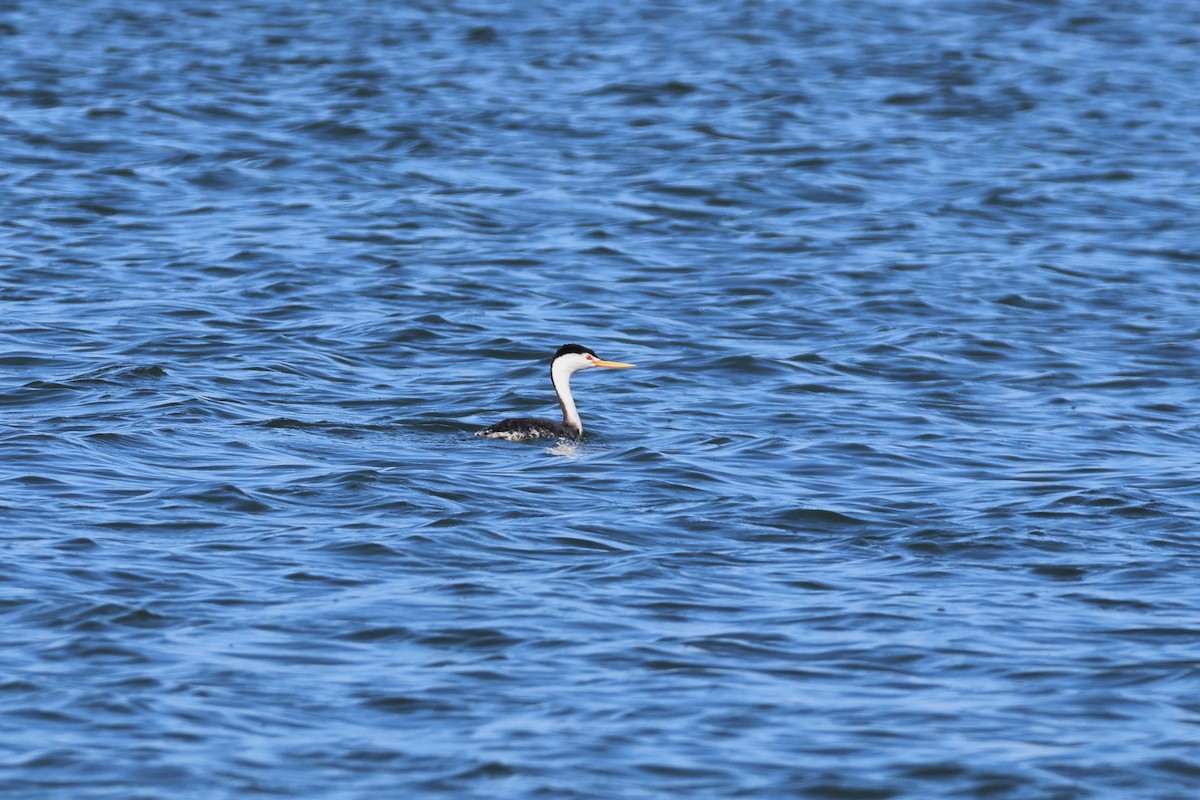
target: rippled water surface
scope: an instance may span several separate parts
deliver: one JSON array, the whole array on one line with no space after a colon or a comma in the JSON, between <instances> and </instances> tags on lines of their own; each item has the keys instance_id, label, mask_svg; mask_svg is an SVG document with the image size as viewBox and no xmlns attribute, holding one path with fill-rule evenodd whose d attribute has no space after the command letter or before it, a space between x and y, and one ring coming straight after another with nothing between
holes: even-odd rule
<instances>
[{"instance_id":1,"label":"rippled water surface","mask_svg":"<svg viewBox=\"0 0 1200 800\"><path fill-rule=\"evenodd\" d=\"M1200 6L1176 0L547 3L0 1L0 785L6 798L452 797L641 798L680 797L1175 799L1200 797L1200 427ZM562 342L580 342L638 369L580 374L573 382L589 434L579 445L504 443L470 435L504 416L556 414L547 359Z\"/></svg>"}]
</instances>

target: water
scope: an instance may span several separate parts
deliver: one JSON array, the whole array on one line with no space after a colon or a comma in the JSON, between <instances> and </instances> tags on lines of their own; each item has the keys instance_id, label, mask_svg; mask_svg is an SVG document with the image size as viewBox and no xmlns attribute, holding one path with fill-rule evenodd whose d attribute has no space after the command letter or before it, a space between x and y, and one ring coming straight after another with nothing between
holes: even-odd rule
<instances>
[{"instance_id":1,"label":"water","mask_svg":"<svg viewBox=\"0 0 1200 800\"><path fill-rule=\"evenodd\" d=\"M1185 1L686 3L150 3L0 1L0 543L0 782L5 798L413 797L1195 798L1200 793L1199 428L1200 9ZM482 441L470 433L505 416L554 414L546 359L569 340L638 369L581 374L573 381L589 437L576 447Z\"/></svg>"}]
</instances>

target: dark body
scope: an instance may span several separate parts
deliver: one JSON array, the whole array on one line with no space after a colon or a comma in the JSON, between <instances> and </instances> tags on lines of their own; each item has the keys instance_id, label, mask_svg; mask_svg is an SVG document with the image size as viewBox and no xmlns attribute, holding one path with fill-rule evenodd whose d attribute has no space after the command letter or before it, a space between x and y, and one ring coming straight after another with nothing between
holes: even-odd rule
<instances>
[{"instance_id":1,"label":"dark body","mask_svg":"<svg viewBox=\"0 0 1200 800\"><path fill-rule=\"evenodd\" d=\"M561 423L543 418L510 418L492 425L477 432L477 436L506 439L513 441L520 441L553 438L579 439L579 432Z\"/></svg>"}]
</instances>

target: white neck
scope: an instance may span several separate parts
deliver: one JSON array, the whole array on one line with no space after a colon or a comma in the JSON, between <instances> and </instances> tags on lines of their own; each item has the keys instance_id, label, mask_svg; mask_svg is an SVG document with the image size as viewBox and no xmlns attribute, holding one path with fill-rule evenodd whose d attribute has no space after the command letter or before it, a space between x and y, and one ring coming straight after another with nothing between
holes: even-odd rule
<instances>
[{"instance_id":1,"label":"white neck","mask_svg":"<svg viewBox=\"0 0 1200 800\"><path fill-rule=\"evenodd\" d=\"M560 358L552 362L551 377L563 414L563 425L575 429L578 433L582 433L582 424L570 388L570 377L579 368L575 365L570 363L568 359Z\"/></svg>"}]
</instances>

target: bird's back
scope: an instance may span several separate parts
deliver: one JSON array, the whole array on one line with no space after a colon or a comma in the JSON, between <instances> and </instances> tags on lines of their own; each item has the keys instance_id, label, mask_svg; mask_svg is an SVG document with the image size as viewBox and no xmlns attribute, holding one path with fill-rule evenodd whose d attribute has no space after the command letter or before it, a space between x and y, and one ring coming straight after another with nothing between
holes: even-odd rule
<instances>
[{"instance_id":1,"label":"bird's back","mask_svg":"<svg viewBox=\"0 0 1200 800\"><path fill-rule=\"evenodd\" d=\"M578 438L579 432L561 423L543 418L532 418L524 417L506 419L476 432L476 436L514 441L524 441L549 438Z\"/></svg>"}]
</instances>

